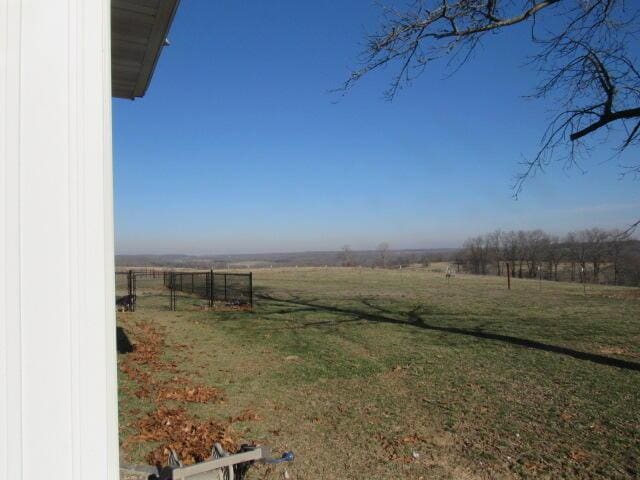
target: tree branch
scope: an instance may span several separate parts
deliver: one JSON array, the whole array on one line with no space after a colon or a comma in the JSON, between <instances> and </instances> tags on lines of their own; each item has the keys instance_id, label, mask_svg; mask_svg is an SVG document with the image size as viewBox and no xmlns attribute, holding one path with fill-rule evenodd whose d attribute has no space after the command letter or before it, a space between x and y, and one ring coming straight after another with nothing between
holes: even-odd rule
<instances>
[{"instance_id":1,"label":"tree branch","mask_svg":"<svg viewBox=\"0 0 640 480\"><path fill-rule=\"evenodd\" d=\"M577 140L585 136L614 121L625 119L630 119L640 117L640 107L620 111L601 116L599 120L584 128L570 135L570 140L573 141Z\"/></svg>"}]
</instances>

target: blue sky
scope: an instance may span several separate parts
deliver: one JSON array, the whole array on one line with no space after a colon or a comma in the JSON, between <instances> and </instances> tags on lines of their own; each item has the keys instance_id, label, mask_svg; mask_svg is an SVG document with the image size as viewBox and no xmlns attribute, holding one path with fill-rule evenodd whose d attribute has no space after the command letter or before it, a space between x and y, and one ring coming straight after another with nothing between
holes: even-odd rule
<instances>
[{"instance_id":1,"label":"blue sky","mask_svg":"<svg viewBox=\"0 0 640 480\"><path fill-rule=\"evenodd\" d=\"M528 182L518 201L513 200L511 186L520 160L535 153L551 105L523 98L536 86L535 70L523 65L530 50L526 28L490 37L459 72L447 79L445 65L437 64L390 103L381 98L393 70L367 77L343 98L327 93L345 79L362 46L363 34L376 28L379 10L372 2L359 0L310 2L284 1L183 0L170 34L171 47L164 49L147 96L136 101L114 100L114 134L116 253L166 253L215 254L338 249L347 243L356 249L372 248L386 240L394 249L458 246L469 236L497 229L541 228L554 233L593 226L624 227L640 215L640 183L630 178L620 179L618 164L638 155L638 148L610 161L611 150L603 147L582 165L586 174L557 165Z\"/></svg>"}]
</instances>

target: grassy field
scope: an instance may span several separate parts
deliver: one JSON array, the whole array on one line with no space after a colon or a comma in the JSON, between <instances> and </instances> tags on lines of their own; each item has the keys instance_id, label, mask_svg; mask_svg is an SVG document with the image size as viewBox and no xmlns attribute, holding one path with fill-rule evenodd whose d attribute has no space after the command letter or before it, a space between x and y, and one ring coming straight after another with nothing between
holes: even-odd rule
<instances>
[{"instance_id":1,"label":"grassy field","mask_svg":"<svg viewBox=\"0 0 640 480\"><path fill-rule=\"evenodd\" d=\"M119 355L121 449L124 461L140 462L161 456L163 447L173 442L186 450L202 447L185 445L185 436L172 438L172 427L207 441L217 438L230 448L241 442L254 441L271 445L276 451L293 450L298 459L286 467L290 478L306 479L571 478L638 478L640 474L640 293L635 289L589 286L585 295L580 285L515 279L509 292L503 278L460 275L448 281L442 272L328 268L259 269L253 276L258 297L254 311L202 311L195 300L182 300L180 312L167 312L168 298L161 289L139 287L138 312L118 314L118 322L137 350ZM249 478L283 478L284 467L256 467Z\"/></svg>"}]
</instances>

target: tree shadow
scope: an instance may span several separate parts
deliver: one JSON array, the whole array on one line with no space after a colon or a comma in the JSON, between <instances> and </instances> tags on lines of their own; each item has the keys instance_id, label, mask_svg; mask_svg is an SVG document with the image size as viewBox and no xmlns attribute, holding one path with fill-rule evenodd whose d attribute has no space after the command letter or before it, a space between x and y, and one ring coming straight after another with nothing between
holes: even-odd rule
<instances>
[{"instance_id":1,"label":"tree shadow","mask_svg":"<svg viewBox=\"0 0 640 480\"><path fill-rule=\"evenodd\" d=\"M353 308L338 307L305 300L295 297L288 299L278 298L262 293L258 298L297 307L287 311L281 310L277 313L294 313L298 311L321 311L356 317L358 319L378 323L387 323L414 327L426 330L467 336L485 340L491 340L527 348L568 356L576 359L633 371L640 371L640 363L593 353L581 351L570 348L514 336L484 331L480 325L478 329L473 329L436 325L427 322L423 317L423 307L418 306L407 312L394 312L374 304L366 299L360 300L365 306L375 310L380 313L372 313ZM306 325L313 326L332 322L315 322Z\"/></svg>"}]
</instances>

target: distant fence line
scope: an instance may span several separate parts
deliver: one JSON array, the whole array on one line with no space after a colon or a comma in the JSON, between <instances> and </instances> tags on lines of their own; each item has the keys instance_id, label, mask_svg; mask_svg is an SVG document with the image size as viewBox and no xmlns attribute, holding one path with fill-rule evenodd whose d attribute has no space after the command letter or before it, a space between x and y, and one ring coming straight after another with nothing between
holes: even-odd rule
<instances>
[{"instance_id":1,"label":"distant fence line","mask_svg":"<svg viewBox=\"0 0 640 480\"><path fill-rule=\"evenodd\" d=\"M208 301L209 307L213 307L218 301L230 305L253 307L253 273L222 273L213 271L181 272L163 270L149 269L147 270L116 271L116 289L120 291L120 295L116 294L116 306L127 311L135 311L137 303L137 279L162 279L163 286L169 290L170 303L169 307L172 311L177 309L178 292L188 294Z\"/></svg>"},{"instance_id":2,"label":"distant fence line","mask_svg":"<svg viewBox=\"0 0 640 480\"><path fill-rule=\"evenodd\" d=\"M139 277L152 278L163 278L163 277L167 270L162 269L142 268L127 268L129 269L116 270L116 275L126 275L130 272L136 273L134 274Z\"/></svg>"},{"instance_id":3,"label":"distant fence line","mask_svg":"<svg viewBox=\"0 0 640 480\"><path fill-rule=\"evenodd\" d=\"M219 273L212 270L208 272L164 272L163 285L170 290L170 310L177 310L177 291L187 293L208 300L209 306L213 307L216 302L222 302L233 305L253 307L253 282L252 273Z\"/></svg>"}]
</instances>

